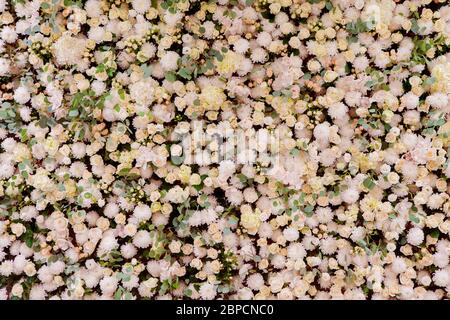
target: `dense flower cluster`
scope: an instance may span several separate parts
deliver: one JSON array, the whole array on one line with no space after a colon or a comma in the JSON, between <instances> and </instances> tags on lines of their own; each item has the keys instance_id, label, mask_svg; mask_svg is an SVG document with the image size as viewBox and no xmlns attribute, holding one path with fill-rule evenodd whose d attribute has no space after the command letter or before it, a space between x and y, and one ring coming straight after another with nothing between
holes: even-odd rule
<instances>
[{"instance_id":1,"label":"dense flower cluster","mask_svg":"<svg viewBox=\"0 0 450 320\"><path fill-rule=\"evenodd\" d=\"M0 0L0 299L448 299L450 292L450 183L450 6L446 0L98 0Z\"/></svg>"}]
</instances>

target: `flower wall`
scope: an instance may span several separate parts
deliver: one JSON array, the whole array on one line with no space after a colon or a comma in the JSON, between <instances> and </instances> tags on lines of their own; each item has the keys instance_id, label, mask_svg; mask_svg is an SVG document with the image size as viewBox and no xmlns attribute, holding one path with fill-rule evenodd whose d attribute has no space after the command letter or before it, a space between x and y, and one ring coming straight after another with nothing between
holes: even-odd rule
<instances>
[{"instance_id":1,"label":"flower wall","mask_svg":"<svg viewBox=\"0 0 450 320\"><path fill-rule=\"evenodd\" d=\"M450 290L450 199L449 195L450 99L450 6L446 0L395 1L391 0L209 0L0 0L0 299L448 299Z\"/></svg>"}]
</instances>

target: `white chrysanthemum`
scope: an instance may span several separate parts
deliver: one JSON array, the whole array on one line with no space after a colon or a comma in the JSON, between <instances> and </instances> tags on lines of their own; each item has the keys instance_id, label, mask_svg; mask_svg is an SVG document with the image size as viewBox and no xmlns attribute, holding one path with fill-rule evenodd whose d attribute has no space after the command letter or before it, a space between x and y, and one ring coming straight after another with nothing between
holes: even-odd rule
<instances>
[{"instance_id":1,"label":"white chrysanthemum","mask_svg":"<svg viewBox=\"0 0 450 320\"><path fill-rule=\"evenodd\" d=\"M88 16L91 17L98 17L102 14L101 1L97 0L88 0L85 5L85 10Z\"/></svg>"},{"instance_id":2,"label":"white chrysanthemum","mask_svg":"<svg viewBox=\"0 0 450 320\"><path fill-rule=\"evenodd\" d=\"M403 273L407 268L407 266L403 258L399 257L395 257L392 263L392 271L397 274Z\"/></svg>"},{"instance_id":3,"label":"white chrysanthemum","mask_svg":"<svg viewBox=\"0 0 450 320\"><path fill-rule=\"evenodd\" d=\"M272 41L272 39L271 35L267 32L264 31L259 33L256 40L259 45L264 47L268 47Z\"/></svg>"},{"instance_id":4,"label":"white chrysanthemum","mask_svg":"<svg viewBox=\"0 0 450 320\"><path fill-rule=\"evenodd\" d=\"M234 173L236 169L236 165L235 164L232 160L224 160L220 163L219 168L219 177L225 181L226 180Z\"/></svg>"},{"instance_id":5,"label":"white chrysanthemum","mask_svg":"<svg viewBox=\"0 0 450 320\"><path fill-rule=\"evenodd\" d=\"M120 209L118 205L110 202L104 207L103 214L109 218L113 218L119 213Z\"/></svg>"},{"instance_id":6,"label":"white chrysanthemum","mask_svg":"<svg viewBox=\"0 0 450 320\"><path fill-rule=\"evenodd\" d=\"M328 144L330 132L330 124L327 122L325 122L320 124L315 127L313 133L315 138L322 144Z\"/></svg>"},{"instance_id":7,"label":"white chrysanthemum","mask_svg":"<svg viewBox=\"0 0 450 320\"><path fill-rule=\"evenodd\" d=\"M0 178L8 178L14 175L15 169L15 167L10 163L0 163Z\"/></svg>"},{"instance_id":8,"label":"white chrysanthemum","mask_svg":"<svg viewBox=\"0 0 450 320\"><path fill-rule=\"evenodd\" d=\"M264 279L261 274L257 273L250 275L247 279L247 284L249 288L256 291L260 290L260 289L264 284Z\"/></svg>"},{"instance_id":9,"label":"white chrysanthemum","mask_svg":"<svg viewBox=\"0 0 450 320\"><path fill-rule=\"evenodd\" d=\"M12 26L3 26L1 31L0 34L1 39L5 41L7 43L14 43L17 39L18 38L17 33L14 27Z\"/></svg>"},{"instance_id":10,"label":"white chrysanthemum","mask_svg":"<svg viewBox=\"0 0 450 320\"><path fill-rule=\"evenodd\" d=\"M22 106L19 110L20 117L21 117L23 121L28 122L32 121L31 120L31 112L32 112L31 108L30 108L26 106Z\"/></svg>"},{"instance_id":11,"label":"white chrysanthemum","mask_svg":"<svg viewBox=\"0 0 450 320\"><path fill-rule=\"evenodd\" d=\"M85 164L83 162L79 161L72 163L72 165L70 167L70 174L75 177L80 178L84 175L83 174L87 168Z\"/></svg>"},{"instance_id":12,"label":"white chrysanthemum","mask_svg":"<svg viewBox=\"0 0 450 320\"><path fill-rule=\"evenodd\" d=\"M131 98L141 105L148 106L154 101L154 96L155 92L154 83L151 79L142 80L135 83L129 86L130 94Z\"/></svg>"},{"instance_id":13,"label":"white chrysanthemum","mask_svg":"<svg viewBox=\"0 0 450 320\"><path fill-rule=\"evenodd\" d=\"M289 241L296 241L299 237L299 232L296 228L290 227L283 230L283 234L286 240Z\"/></svg>"},{"instance_id":14,"label":"white chrysanthemum","mask_svg":"<svg viewBox=\"0 0 450 320\"><path fill-rule=\"evenodd\" d=\"M37 211L36 207L32 206L24 206L20 211L20 216L22 220L26 221L30 221L38 215L38 211Z\"/></svg>"},{"instance_id":15,"label":"white chrysanthemum","mask_svg":"<svg viewBox=\"0 0 450 320\"><path fill-rule=\"evenodd\" d=\"M261 63L265 62L268 56L266 50L260 47L252 50L250 58L251 58L252 62L257 63Z\"/></svg>"},{"instance_id":16,"label":"white chrysanthemum","mask_svg":"<svg viewBox=\"0 0 450 320\"><path fill-rule=\"evenodd\" d=\"M400 98L401 104L407 108L408 109L413 109L417 107L419 103L419 97L413 93L412 92L408 92Z\"/></svg>"},{"instance_id":17,"label":"white chrysanthemum","mask_svg":"<svg viewBox=\"0 0 450 320\"><path fill-rule=\"evenodd\" d=\"M105 276L100 282L100 288L102 292L105 296L110 296L116 291L118 284L118 279L114 276Z\"/></svg>"},{"instance_id":18,"label":"white chrysanthemum","mask_svg":"<svg viewBox=\"0 0 450 320\"><path fill-rule=\"evenodd\" d=\"M17 88L14 93L14 100L20 104L24 104L28 102L30 100L31 96L29 90L25 86L21 86Z\"/></svg>"},{"instance_id":19,"label":"white chrysanthemum","mask_svg":"<svg viewBox=\"0 0 450 320\"><path fill-rule=\"evenodd\" d=\"M292 259L303 259L306 255L306 251L302 244L300 243L292 243L288 246L287 251L287 256Z\"/></svg>"},{"instance_id":20,"label":"white chrysanthemum","mask_svg":"<svg viewBox=\"0 0 450 320\"><path fill-rule=\"evenodd\" d=\"M445 201L443 196L439 194L433 194L428 198L427 205L430 209L436 210L441 207L444 203Z\"/></svg>"},{"instance_id":21,"label":"white chrysanthemum","mask_svg":"<svg viewBox=\"0 0 450 320\"><path fill-rule=\"evenodd\" d=\"M337 103L332 105L328 108L328 113L332 118L337 119L344 119L348 112L348 108L345 104L341 103Z\"/></svg>"},{"instance_id":22,"label":"white chrysanthemum","mask_svg":"<svg viewBox=\"0 0 450 320\"><path fill-rule=\"evenodd\" d=\"M10 276L13 272L13 262L10 260L5 260L7 261L3 261L0 265L0 275L6 277Z\"/></svg>"},{"instance_id":23,"label":"white chrysanthemum","mask_svg":"<svg viewBox=\"0 0 450 320\"><path fill-rule=\"evenodd\" d=\"M352 204L356 202L359 198L359 193L356 189L350 188L348 188L348 189L342 192L341 195L342 200L347 203Z\"/></svg>"},{"instance_id":24,"label":"white chrysanthemum","mask_svg":"<svg viewBox=\"0 0 450 320\"><path fill-rule=\"evenodd\" d=\"M440 92L437 92L427 96L426 101L431 107L439 109L443 109L448 106L448 95Z\"/></svg>"},{"instance_id":25,"label":"white chrysanthemum","mask_svg":"<svg viewBox=\"0 0 450 320\"><path fill-rule=\"evenodd\" d=\"M141 51L146 57L151 58L153 58L156 52L156 48L154 44L150 43L146 43L141 47Z\"/></svg>"},{"instance_id":26,"label":"white chrysanthemum","mask_svg":"<svg viewBox=\"0 0 450 320\"><path fill-rule=\"evenodd\" d=\"M0 0L0 12L4 12L7 7L7 0Z\"/></svg>"},{"instance_id":27,"label":"white chrysanthemum","mask_svg":"<svg viewBox=\"0 0 450 320\"><path fill-rule=\"evenodd\" d=\"M216 290L216 286L210 283L203 283L200 287L199 293L202 299L205 300L211 300L215 298L217 294Z\"/></svg>"},{"instance_id":28,"label":"white chrysanthemum","mask_svg":"<svg viewBox=\"0 0 450 320\"><path fill-rule=\"evenodd\" d=\"M178 60L180 57L177 52L171 51L166 51L166 52L162 57L160 60L161 65L164 71L172 71L177 69L178 67Z\"/></svg>"},{"instance_id":29,"label":"white chrysanthemum","mask_svg":"<svg viewBox=\"0 0 450 320\"><path fill-rule=\"evenodd\" d=\"M234 48L234 49L237 53L244 54L249 48L249 44L248 40L244 39L245 38L240 38L233 44Z\"/></svg>"},{"instance_id":30,"label":"white chrysanthemum","mask_svg":"<svg viewBox=\"0 0 450 320\"><path fill-rule=\"evenodd\" d=\"M444 268L446 269L440 269L435 272L433 276L433 281L435 285L442 287L447 287L450 283L450 272L449 268Z\"/></svg>"},{"instance_id":31,"label":"white chrysanthemum","mask_svg":"<svg viewBox=\"0 0 450 320\"><path fill-rule=\"evenodd\" d=\"M440 268L445 268L448 264L449 266L449 255L446 253L442 252L438 252L434 254L433 255L433 264Z\"/></svg>"},{"instance_id":32,"label":"white chrysanthemum","mask_svg":"<svg viewBox=\"0 0 450 320\"><path fill-rule=\"evenodd\" d=\"M331 221L333 217L333 211L328 207L321 207L317 208L315 213L317 220L321 223L327 223Z\"/></svg>"},{"instance_id":33,"label":"white chrysanthemum","mask_svg":"<svg viewBox=\"0 0 450 320\"><path fill-rule=\"evenodd\" d=\"M95 41L96 43L100 43L105 40L106 30L102 27L91 27L89 30L88 35L89 39L91 39Z\"/></svg>"},{"instance_id":34,"label":"white chrysanthemum","mask_svg":"<svg viewBox=\"0 0 450 320\"><path fill-rule=\"evenodd\" d=\"M40 285L33 285L29 293L29 299L32 300L43 300L46 298L47 294L44 288L44 286Z\"/></svg>"},{"instance_id":35,"label":"white chrysanthemum","mask_svg":"<svg viewBox=\"0 0 450 320\"><path fill-rule=\"evenodd\" d=\"M140 222L146 221L150 219L152 215L152 213L150 207L144 204L140 204L134 208L133 214L138 220Z\"/></svg>"},{"instance_id":36,"label":"white chrysanthemum","mask_svg":"<svg viewBox=\"0 0 450 320\"><path fill-rule=\"evenodd\" d=\"M328 237L321 240L320 250L325 254L328 255L332 254L337 250L337 246L336 239L335 239L332 237Z\"/></svg>"},{"instance_id":37,"label":"white chrysanthemum","mask_svg":"<svg viewBox=\"0 0 450 320\"><path fill-rule=\"evenodd\" d=\"M86 153L86 146L84 143L80 142L77 142L73 144L71 150L72 148L72 152L73 156L77 159L80 159L84 157Z\"/></svg>"},{"instance_id":38,"label":"white chrysanthemum","mask_svg":"<svg viewBox=\"0 0 450 320\"><path fill-rule=\"evenodd\" d=\"M53 46L56 58L56 62L60 65L73 65L80 64L86 47L86 39L78 38L65 34L56 41Z\"/></svg>"},{"instance_id":39,"label":"white chrysanthemum","mask_svg":"<svg viewBox=\"0 0 450 320\"><path fill-rule=\"evenodd\" d=\"M103 237L99 245L99 249L102 251L109 252L114 249L118 247L118 243L116 238L114 236L110 235Z\"/></svg>"},{"instance_id":40,"label":"white chrysanthemum","mask_svg":"<svg viewBox=\"0 0 450 320\"><path fill-rule=\"evenodd\" d=\"M225 193L225 196L229 203L233 205L238 205L242 203L243 199L243 195L241 191L236 188L232 187L232 188L227 189Z\"/></svg>"},{"instance_id":41,"label":"white chrysanthemum","mask_svg":"<svg viewBox=\"0 0 450 320\"><path fill-rule=\"evenodd\" d=\"M149 231L141 230L134 235L133 239L133 243L136 247L141 248L145 248L149 247L151 243L151 239Z\"/></svg>"},{"instance_id":42,"label":"white chrysanthemum","mask_svg":"<svg viewBox=\"0 0 450 320\"><path fill-rule=\"evenodd\" d=\"M125 259L130 259L136 255L137 254L137 250L135 246L133 244L129 243L128 243L121 246L120 251L122 255Z\"/></svg>"},{"instance_id":43,"label":"white chrysanthemum","mask_svg":"<svg viewBox=\"0 0 450 320\"><path fill-rule=\"evenodd\" d=\"M407 242L413 245L418 246L423 242L424 238L424 234L422 230L422 229L416 227L409 230L407 236Z\"/></svg>"},{"instance_id":44,"label":"white chrysanthemum","mask_svg":"<svg viewBox=\"0 0 450 320\"><path fill-rule=\"evenodd\" d=\"M132 0L132 6L135 11L140 14L144 14L149 9L151 5L151 1L149 0Z\"/></svg>"}]
</instances>

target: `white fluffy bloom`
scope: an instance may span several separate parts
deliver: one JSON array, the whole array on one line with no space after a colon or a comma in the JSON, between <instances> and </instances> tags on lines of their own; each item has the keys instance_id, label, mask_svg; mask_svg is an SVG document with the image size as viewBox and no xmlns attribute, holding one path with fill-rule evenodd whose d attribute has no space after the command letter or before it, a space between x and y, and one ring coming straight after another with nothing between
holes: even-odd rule
<instances>
[{"instance_id":1,"label":"white fluffy bloom","mask_svg":"<svg viewBox=\"0 0 450 320\"><path fill-rule=\"evenodd\" d=\"M140 222L146 221L150 219L152 214L150 207L144 204L140 204L134 208L134 215L138 220Z\"/></svg>"},{"instance_id":2,"label":"white fluffy bloom","mask_svg":"<svg viewBox=\"0 0 450 320\"><path fill-rule=\"evenodd\" d=\"M214 299L217 293L216 290L216 286L210 283L203 283L200 287L199 293L202 299L205 300L210 300Z\"/></svg>"},{"instance_id":3,"label":"white fluffy bloom","mask_svg":"<svg viewBox=\"0 0 450 320\"><path fill-rule=\"evenodd\" d=\"M440 269L435 272L433 276L433 282L438 286L443 287L447 287L450 283L450 272L449 268L444 268L446 269Z\"/></svg>"},{"instance_id":4,"label":"white fluffy bloom","mask_svg":"<svg viewBox=\"0 0 450 320\"><path fill-rule=\"evenodd\" d=\"M303 259L306 255L306 251L301 243L291 243L288 247L287 256L292 259Z\"/></svg>"},{"instance_id":5,"label":"white fluffy bloom","mask_svg":"<svg viewBox=\"0 0 450 320\"><path fill-rule=\"evenodd\" d=\"M236 167L235 163L231 160L225 160L221 162L219 166L219 177L225 181L226 180L235 172L236 168Z\"/></svg>"},{"instance_id":6,"label":"white fluffy bloom","mask_svg":"<svg viewBox=\"0 0 450 320\"><path fill-rule=\"evenodd\" d=\"M422 230L422 229L416 227L411 229L410 229L407 235L407 242L413 245L419 246L423 241L424 239L424 234Z\"/></svg>"},{"instance_id":7,"label":"white fluffy bloom","mask_svg":"<svg viewBox=\"0 0 450 320\"><path fill-rule=\"evenodd\" d=\"M249 42L245 39L241 38L235 42L234 45L234 50L238 53L242 54L246 52L249 48Z\"/></svg>"},{"instance_id":8,"label":"white fluffy bloom","mask_svg":"<svg viewBox=\"0 0 450 320\"><path fill-rule=\"evenodd\" d=\"M133 257L137 254L137 250L135 246L132 244L128 243L121 246L120 251L122 255L125 259L129 259Z\"/></svg>"},{"instance_id":9,"label":"white fluffy bloom","mask_svg":"<svg viewBox=\"0 0 450 320\"><path fill-rule=\"evenodd\" d=\"M135 11L141 14L143 14L149 9L151 5L151 1L149 0L132 0L132 6Z\"/></svg>"},{"instance_id":10,"label":"white fluffy bloom","mask_svg":"<svg viewBox=\"0 0 450 320\"><path fill-rule=\"evenodd\" d=\"M5 59L0 57L0 76L4 76L7 75L10 69L10 65L9 61Z\"/></svg>"},{"instance_id":11,"label":"white fluffy bloom","mask_svg":"<svg viewBox=\"0 0 450 320\"><path fill-rule=\"evenodd\" d=\"M266 50L265 50L262 48L257 48L253 49L250 57L253 63L261 63L265 62L268 56Z\"/></svg>"},{"instance_id":12,"label":"white fluffy bloom","mask_svg":"<svg viewBox=\"0 0 450 320\"><path fill-rule=\"evenodd\" d=\"M105 207L103 212L105 216L106 216L109 218L113 218L119 213L120 209L118 205L110 202Z\"/></svg>"},{"instance_id":13,"label":"white fluffy bloom","mask_svg":"<svg viewBox=\"0 0 450 320\"><path fill-rule=\"evenodd\" d=\"M86 39L78 38L65 34L56 41L53 46L56 56L56 60L59 65L75 65L81 63L84 51L86 47Z\"/></svg>"},{"instance_id":14,"label":"white fluffy bloom","mask_svg":"<svg viewBox=\"0 0 450 320\"><path fill-rule=\"evenodd\" d=\"M419 103L419 97L411 92L409 92L407 93L401 97L401 104L405 106L408 109L413 109L417 107Z\"/></svg>"},{"instance_id":15,"label":"white fluffy bloom","mask_svg":"<svg viewBox=\"0 0 450 320\"><path fill-rule=\"evenodd\" d=\"M296 241L299 237L299 232L296 228L292 228L292 227L290 228L286 228L283 232L283 234L284 236L287 241Z\"/></svg>"},{"instance_id":16,"label":"white fluffy bloom","mask_svg":"<svg viewBox=\"0 0 450 320\"><path fill-rule=\"evenodd\" d=\"M32 206L24 206L20 211L20 216L22 220L26 221L30 221L38 215L38 211L37 211L36 207Z\"/></svg>"},{"instance_id":17,"label":"white fluffy bloom","mask_svg":"<svg viewBox=\"0 0 450 320\"><path fill-rule=\"evenodd\" d=\"M261 274L257 273L250 275L247 279L247 284L250 289L257 291L264 285L264 279Z\"/></svg>"},{"instance_id":18,"label":"white fluffy bloom","mask_svg":"<svg viewBox=\"0 0 450 320\"><path fill-rule=\"evenodd\" d=\"M263 32L259 33L256 40L259 45L264 47L268 47L272 41L272 39L271 35L267 32Z\"/></svg>"},{"instance_id":19,"label":"white fluffy bloom","mask_svg":"<svg viewBox=\"0 0 450 320\"><path fill-rule=\"evenodd\" d=\"M44 288L44 286L40 285L32 285L34 286L30 289L29 298L31 300L43 300L46 298L47 294Z\"/></svg>"},{"instance_id":20,"label":"white fluffy bloom","mask_svg":"<svg viewBox=\"0 0 450 320\"><path fill-rule=\"evenodd\" d=\"M341 195L343 201L350 204L355 203L359 198L359 192L356 190L352 188L348 188L348 189L342 192Z\"/></svg>"},{"instance_id":21,"label":"white fluffy bloom","mask_svg":"<svg viewBox=\"0 0 450 320\"><path fill-rule=\"evenodd\" d=\"M392 271L397 274L404 273L402 272L406 271L407 266L403 258L399 257L395 257L392 263Z\"/></svg>"},{"instance_id":22,"label":"white fluffy bloom","mask_svg":"<svg viewBox=\"0 0 450 320\"><path fill-rule=\"evenodd\" d=\"M23 104L27 103L30 99L31 98L29 90L24 86L21 86L17 88L14 93L14 100L19 103L22 104Z\"/></svg>"},{"instance_id":23,"label":"white fluffy bloom","mask_svg":"<svg viewBox=\"0 0 450 320\"><path fill-rule=\"evenodd\" d=\"M166 52L162 57L160 61L162 67L164 71L171 71L176 70L178 66L177 62L180 57L177 52L171 51L166 51Z\"/></svg>"},{"instance_id":24,"label":"white fluffy bloom","mask_svg":"<svg viewBox=\"0 0 450 320\"><path fill-rule=\"evenodd\" d=\"M145 248L149 247L151 243L151 239L150 234L148 231L142 230L140 230L134 235L133 239L133 243L136 247L141 248Z\"/></svg>"},{"instance_id":25,"label":"white fluffy bloom","mask_svg":"<svg viewBox=\"0 0 450 320\"><path fill-rule=\"evenodd\" d=\"M332 118L337 119L342 119L346 116L348 111L348 107L345 104L341 103L337 103L332 105L328 108L328 113Z\"/></svg>"},{"instance_id":26,"label":"white fluffy bloom","mask_svg":"<svg viewBox=\"0 0 450 320\"><path fill-rule=\"evenodd\" d=\"M105 296L110 296L116 291L118 284L118 279L114 276L106 276L108 277L104 277L100 282L100 288Z\"/></svg>"},{"instance_id":27,"label":"white fluffy bloom","mask_svg":"<svg viewBox=\"0 0 450 320\"><path fill-rule=\"evenodd\" d=\"M0 35L2 40L3 40L7 43L14 43L17 39L17 34L15 29L11 26L3 26Z\"/></svg>"}]
</instances>

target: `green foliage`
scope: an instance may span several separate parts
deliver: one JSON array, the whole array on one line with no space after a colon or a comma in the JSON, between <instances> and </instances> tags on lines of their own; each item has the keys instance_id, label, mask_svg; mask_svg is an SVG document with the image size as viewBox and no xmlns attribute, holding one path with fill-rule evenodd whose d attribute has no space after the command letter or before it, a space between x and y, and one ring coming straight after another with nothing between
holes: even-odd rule
<instances>
[{"instance_id":1,"label":"green foliage","mask_svg":"<svg viewBox=\"0 0 450 320\"><path fill-rule=\"evenodd\" d=\"M375 183L371 177L367 177L363 182L363 186L368 189L371 190L375 187Z\"/></svg>"},{"instance_id":2,"label":"green foliage","mask_svg":"<svg viewBox=\"0 0 450 320\"><path fill-rule=\"evenodd\" d=\"M96 97L94 91L91 89L87 89L77 93L72 97L71 104L68 114L69 119L78 120L91 120L93 110L97 108L103 110L105 101L108 98L109 94L105 94L100 97Z\"/></svg>"},{"instance_id":3,"label":"green foliage","mask_svg":"<svg viewBox=\"0 0 450 320\"><path fill-rule=\"evenodd\" d=\"M234 271L237 267L237 259L236 257L231 250L220 250L218 258L221 264L221 268L219 273L217 275L217 279L223 283L229 283L232 279Z\"/></svg>"},{"instance_id":4,"label":"green foliage","mask_svg":"<svg viewBox=\"0 0 450 320\"><path fill-rule=\"evenodd\" d=\"M349 22L346 26L346 30L350 33L354 35L357 35L361 33L367 32L373 29L376 22L372 21L368 21L364 22L361 18L359 18L355 21Z\"/></svg>"}]
</instances>

